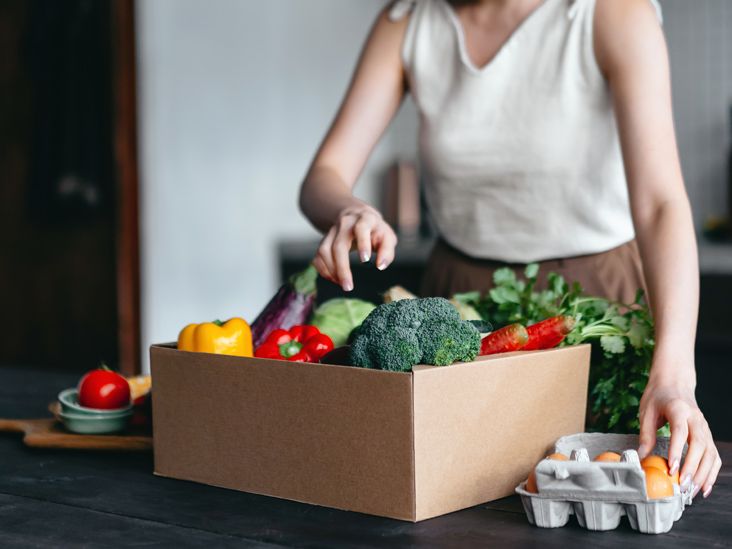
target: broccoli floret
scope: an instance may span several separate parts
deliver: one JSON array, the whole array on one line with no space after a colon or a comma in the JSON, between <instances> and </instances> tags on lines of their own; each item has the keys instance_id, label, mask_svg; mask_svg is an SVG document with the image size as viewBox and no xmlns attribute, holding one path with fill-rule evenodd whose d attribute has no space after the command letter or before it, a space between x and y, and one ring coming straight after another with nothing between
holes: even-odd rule
<instances>
[{"instance_id":1,"label":"broccoli floret","mask_svg":"<svg viewBox=\"0 0 732 549\"><path fill-rule=\"evenodd\" d=\"M480 333L471 323L459 319L446 321L429 321L424 323L419 331L418 338L422 343L422 349L423 353L422 362L440 366L449 365L457 361L471 361L477 356L480 346Z\"/></svg>"},{"instance_id":2,"label":"broccoli floret","mask_svg":"<svg viewBox=\"0 0 732 549\"><path fill-rule=\"evenodd\" d=\"M480 333L471 323L461 320L458 312L450 302L442 298L426 298L422 299L407 299L380 305L371 313L353 335L351 346L351 363L357 366L396 371L408 371L417 364L449 365L456 361L471 361L477 356L480 345Z\"/></svg>"}]
</instances>

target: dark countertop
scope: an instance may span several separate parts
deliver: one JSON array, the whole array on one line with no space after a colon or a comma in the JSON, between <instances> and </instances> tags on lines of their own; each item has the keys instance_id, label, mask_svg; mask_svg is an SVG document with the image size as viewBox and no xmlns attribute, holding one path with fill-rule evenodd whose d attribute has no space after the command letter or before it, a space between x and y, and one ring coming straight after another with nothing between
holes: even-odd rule
<instances>
[{"instance_id":1,"label":"dark countertop","mask_svg":"<svg viewBox=\"0 0 732 549\"><path fill-rule=\"evenodd\" d=\"M668 534L654 536L635 533L624 519L620 528L611 532L589 532L579 528L573 518L566 527L553 530L534 528L527 523L518 497L512 497L415 524L279 500L153 476L152 454L111 454L27 449L17 436L0 433L0 547L49 547L202 546L223 547L234 546L363 547L373 546L466 547L556 547L579 546L641 548L668 547L732 547L732 443L719 443L724 466L715 489L707 501L699 497ZM40 371L0 368L0 418L44 417L46 405L60 389L73 385L77 376Z\"/></svg>"}]
</instances>

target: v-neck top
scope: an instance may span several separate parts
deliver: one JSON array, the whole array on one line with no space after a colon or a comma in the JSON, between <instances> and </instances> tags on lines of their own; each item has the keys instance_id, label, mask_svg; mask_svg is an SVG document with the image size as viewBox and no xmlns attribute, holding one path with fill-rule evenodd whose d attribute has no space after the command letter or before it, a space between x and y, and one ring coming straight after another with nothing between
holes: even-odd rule
<instances>
[{"instance_id":1,"label":"v-neck top","mask_svg":"<svg viewBox=\"0 0 732 549\"><path fill-rule=\"evenodd\" d=\"M627 186L609 87L596 61L593 43L594 0L545 0L528 15L488 63L478 69L469 58L460 21L447 0L399 0L391 7L390 18L410 17L402 47L402 59L410 90L419 111L419 150L426 203L442 239L471 257L521 263L597 253L612 249L635 238Z\"/></svg>"}]
</instances>

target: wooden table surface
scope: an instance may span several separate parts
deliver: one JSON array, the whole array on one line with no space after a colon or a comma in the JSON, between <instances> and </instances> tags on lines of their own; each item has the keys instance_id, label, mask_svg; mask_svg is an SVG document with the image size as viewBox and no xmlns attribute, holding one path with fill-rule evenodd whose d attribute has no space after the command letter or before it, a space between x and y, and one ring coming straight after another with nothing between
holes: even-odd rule
<instances>
[{"instance_id":1,"label":"wooden table surface","mask_svg":"<svg viewBox=\"0 0 732 549\"><path fill-rule=\"evenodd\" d=\"M709 499L698 498L668 535L641 535L630 529L625 518L617 530L606 532L588 532L577 526L573 518L566 527L552 530L529 526L516 496L415 524L301 504L152 476L152 454L114 454L26 449L17 436L3 434L0 438L0 547L124 547L129 546L182 547L277 546L316 547L566 547L683 548L708 547L732 547L732 443L719 443L724 466L718 482ZM0 418L43 417L48 402L60 390L75 383L76 375L6 368L0 368Z\"/></svg>"}]
</instances>

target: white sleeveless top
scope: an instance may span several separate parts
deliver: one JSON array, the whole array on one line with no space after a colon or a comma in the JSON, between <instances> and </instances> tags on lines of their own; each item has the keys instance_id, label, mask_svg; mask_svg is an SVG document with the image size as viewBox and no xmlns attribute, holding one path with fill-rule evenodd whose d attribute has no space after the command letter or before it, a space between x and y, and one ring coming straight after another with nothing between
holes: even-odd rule
<instances>
[{"instance_id":1,"label":"white sleeveless top","mask_svg":"<svg viewBox=\"0 0 732 549\"><path fill-rule=\"evenodd\" d=\"M546 0L524 21L485 68L476 68L468 58L461 24L447 0L399 0L393 6L389 15L396 20L411 13L402 49L402 58L411 91L420 115L419 148L427 203L439 232L450 245L471 256L520 263L603 252L634 239L627 186L609 89L595 59L593 44L593 19L595 0Z\"/></svg>"}]
</instances>

